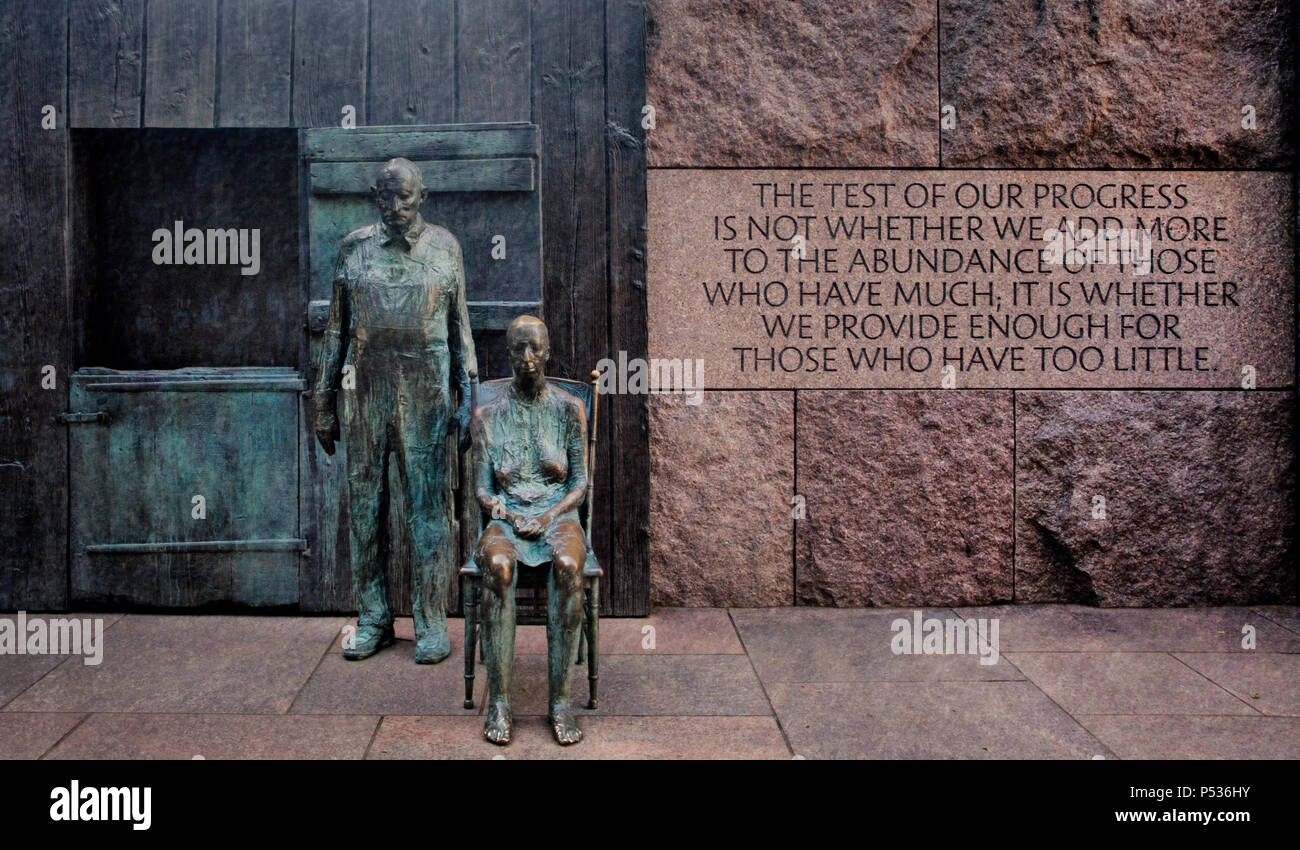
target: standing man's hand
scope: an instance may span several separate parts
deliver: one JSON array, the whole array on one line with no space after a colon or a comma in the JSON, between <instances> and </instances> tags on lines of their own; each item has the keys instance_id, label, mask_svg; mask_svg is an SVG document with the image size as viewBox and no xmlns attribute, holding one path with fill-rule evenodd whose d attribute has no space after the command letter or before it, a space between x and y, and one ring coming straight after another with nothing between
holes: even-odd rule
<instances>
[{"instance_id":1,"label":"standing man's hand","mask_svg":"<svg viewBox=\"0 0 1300 850\"><path fill-rule=\"evenodd\" d=\"M459 450L462 454L469 449L471 442L471 425L472 411L470 383L468 379L464 379L459 382L459 391L460 401L458 407L449 421L449 429L459 429Z\"/></svg>"},{"instance_id":2,"label":"standing man's hand","mask_svg":"<svg viewBox=\"0 0 1300 850\"><path fill-rule=\"evenodd\" d=\"M315 425L316 437L326 454L331 456L335 453L336 443L339 437L339 426L333 405L328 402L322 403L318 402L316 406Z\"/></svg>"}]
</instances>

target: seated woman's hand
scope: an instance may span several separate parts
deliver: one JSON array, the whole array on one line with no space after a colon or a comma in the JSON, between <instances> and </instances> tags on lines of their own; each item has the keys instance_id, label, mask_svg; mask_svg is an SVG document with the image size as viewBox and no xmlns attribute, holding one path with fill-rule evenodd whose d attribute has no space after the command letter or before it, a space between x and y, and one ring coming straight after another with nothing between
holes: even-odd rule
<instances>
[{"instance_id":1,"label":"seated woman's hand","mask_svg":"<svg viewBox=\"0 0 1300 850\"><path fill-rule=\"evenodd\" d=\"M534 539L543 535L555 521L557 517L553 510L549 510L537 517L530 519L520 517L522 523L515 523L516 532L529 539Z\"/></svg>"},{"instance_id":2,"label":"seated woman's hand","mask_svg":"<svg viewBox=\"0 0 1300 850\"><path fill-rule=\"evenodd\" d=\"M546 526L542 524L541 518L530 518L522 516L515 516L513 522L515 530L519 535L528 539L535 539L539 537L544 533Z\"/></svg>"}]
</instances>

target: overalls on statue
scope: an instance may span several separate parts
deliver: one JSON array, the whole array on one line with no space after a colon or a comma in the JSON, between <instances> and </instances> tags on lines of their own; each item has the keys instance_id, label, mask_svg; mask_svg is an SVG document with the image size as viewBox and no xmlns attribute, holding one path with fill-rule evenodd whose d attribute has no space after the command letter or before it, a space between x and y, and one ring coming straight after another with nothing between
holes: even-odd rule
<instances>
[{"instance_id":1,"label":"overalls on statue","mask_svg":"<svg viewBox=\"0 0 1300 850\"><path fill-rule=\"evenodd\" d=\"M406 511L412 559L413 587L412 607L417 641L435 631L440 648L431 660L439 660L450 650L446 640L445 606L456 554L452 549L446 437L454 399L450 381L474 366L466 309L460 298L463 276L459 246L446 230L423 224L417 234L395 235L379 224L360 230L346 238L337 263L330 327L348 340L337 395L341 430L346 442L352 574L359 610L358 625L391 630L393 622L387 578L379 547L384 492L393 463L398 474L389 500L400 500Z\"/></svg>"}]
</instances>

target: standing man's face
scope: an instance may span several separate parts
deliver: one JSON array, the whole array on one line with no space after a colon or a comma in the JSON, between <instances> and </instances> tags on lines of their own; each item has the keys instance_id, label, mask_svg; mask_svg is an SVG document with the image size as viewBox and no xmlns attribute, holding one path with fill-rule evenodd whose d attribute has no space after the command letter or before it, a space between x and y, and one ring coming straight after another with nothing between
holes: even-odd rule
<instances>
[{"instance_id":1,"label":"standing man's face","mask_svg":"<svg viewBox=\"0 0 1300 850\"><path fill-rule=\"evenodd\" d=\"M391 172L385 172L380 178L374 192L374 199L379 209L382 221L391 228L400 232L405 231L414 221L421 205L428 192L409 176L404 177Z\"/></svg>"}]
</instances>

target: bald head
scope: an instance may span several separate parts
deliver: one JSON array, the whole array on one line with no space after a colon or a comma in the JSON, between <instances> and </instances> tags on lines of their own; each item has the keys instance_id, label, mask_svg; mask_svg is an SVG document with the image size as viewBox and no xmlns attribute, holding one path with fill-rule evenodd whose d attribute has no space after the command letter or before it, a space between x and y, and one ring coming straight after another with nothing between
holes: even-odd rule
<instances>
[{"instance_id":1,"label":"bald head","mask_svg":"<svg viewBox=\"0 0 1300 850\"><path fill-rule=\"evenodd\" d=\"M372 191L372 196L380 211L382 220L391 229L404 233L417 222L420 207L428 197L428 191L424 186L420 169L412 162L404 158L392 158L382 167Z\"/></svg>"},{"instance_id":2,"label":"bald head","mask_svg":"<svg viewBox=\"0 0 1300 850\"><path fill-rule=\"evenodd\" d=\"M515 378L516 385L532 392L539 390L545 383L545 366L549 359L549 337L545 324L536 317L524 315L514 319L507 328L507 352Z\"/></svg>"},{"instance_id":3,"label":"bald head","mask_svg":"<svg viewBox=\"0 0 1300 850\"><path fill-rule=\"evenodd\" d=\"M378 183L389 182L406 183L417 192L424 188L422 173L418 166L413 162L405 158L397 157L387 161L381 169Z\"/></svg>"},{"instance_id":4,"label":"bald head","mask_svg":"<svg viewBox=\"0 0 1300 850\"><path fill-rule=\"evenodd\" d=\"M536 334L540 334L539 338L549 346L549 337L547 329L543 321L536 317L528 315L520 315L511 321L507 329L507 345L521 336L532 336Z\"/></svg>"}]
</instances>

